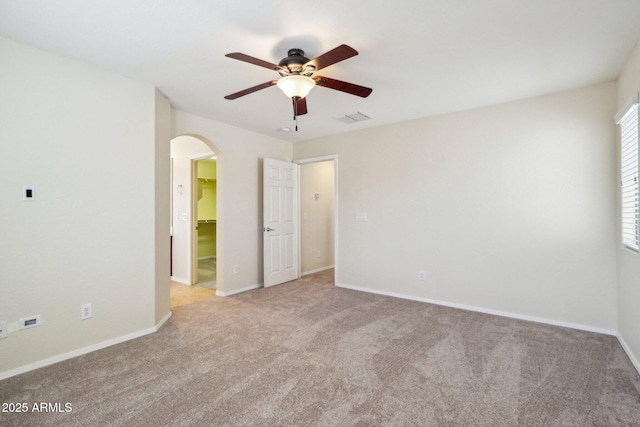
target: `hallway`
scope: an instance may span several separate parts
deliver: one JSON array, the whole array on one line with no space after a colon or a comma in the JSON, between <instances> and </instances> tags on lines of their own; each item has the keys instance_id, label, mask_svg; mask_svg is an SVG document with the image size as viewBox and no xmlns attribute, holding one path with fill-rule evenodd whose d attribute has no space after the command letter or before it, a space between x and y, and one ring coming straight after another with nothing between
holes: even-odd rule
<instances>
[{"instance_id":1,"label":"hallway","mask_svg":"<svg viewBox=\"0 0 640 427\"><path fill-rule=\"evenodd\" d=\"M170 288L170 308L173 309L179 306L191 304L203 300L209 299L215 297L215 290L196 285L192 286L185 285L172 281Z\"/></svg>"}]
</instances>

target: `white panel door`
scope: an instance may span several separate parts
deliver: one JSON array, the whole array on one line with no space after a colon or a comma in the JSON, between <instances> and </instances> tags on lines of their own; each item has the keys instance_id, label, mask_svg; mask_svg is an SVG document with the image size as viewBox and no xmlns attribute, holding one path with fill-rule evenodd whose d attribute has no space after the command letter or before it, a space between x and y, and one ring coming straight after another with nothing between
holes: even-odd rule
<instances>
[{"instance_id":1,"label":"white panel door","mask_svg":"<svg viewBox=\"0 0 640 427\"><path fill-rule=\"evenodd\" d=\"M263 165L263 224L264 246L264 286L268 287L292 280L298 279L298 263L299 259L298 248L298 216L297 212L298 182L298 164L272 159L265 158Z\"/></svg>"}]
</instances>

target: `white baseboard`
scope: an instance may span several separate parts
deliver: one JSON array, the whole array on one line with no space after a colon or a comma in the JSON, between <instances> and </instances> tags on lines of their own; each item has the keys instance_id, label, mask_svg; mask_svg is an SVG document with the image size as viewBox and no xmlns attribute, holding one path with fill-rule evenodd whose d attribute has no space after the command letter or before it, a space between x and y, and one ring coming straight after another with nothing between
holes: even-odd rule
<instances>
[{"instance_id":1,"label":"white baseboard","mask_svg":"<svg viewBox=\"0 0 640 427\"><path fill-rule=\"evenodd\" d=\"M0 381L14 376L70 359L108 347L147 335L158 331L167 320L171 317L172 313L170 311L158 324L151 328L146 329L129 334L99 343L84 347L65 353L29 364L7 371L0 373Z\"/></svg>"},{"instance_id":2,"label":"white baseboard","mask_svg":"<svg viewBox=\"0 0 640 427\"><path fill-rule=\"evenodd\" d=\"M154 332L158 331L171 317L172 316L172 312L170 311L155 325L154 329L156 330Z\"/></svg>"},{"instance_id":3,"label":"white baseboard","mask_svg":"<svg viewBox=\"0 0 640 427\"><path fill-rule=\"evenodd\" d=\"M216 290L216 296L229 296L248 291L256 289L263 287L263 283L258 283L260 284L251 285L241 289L226 291L220 290Z\"/></svg>"},{"instance_id":4,"label":"white baseboard","mask_svg":"<svg viewBox=\"0 0 640 427\"><path fill-rule=\"evenodd\" d=\"M581 330L603 334L616 336L617 332L613 330L598 328L590 326L530 316L494 310L454 303L426 298L418 297L373 289L348 285L339 283L335 283L337 287L394 297L444 306L470 311L528 321Z\"/></svg>"},{"instance_id":5,"label":"white baseboard","mask_svg":"<svg viewBox=\"0 0 640 427\"><path fill-rule=\"evenodd\" d=\"M188 285L190 286L191 285L189 280L174 276L172 276L171 275L170 280L181 284Z\"/></svg>"},{"instance_id":6,"label":"white baseboard","mask_svg":"<svg viewBox=\"0 0 640 427\"><path fill-rule=\"evenodd\" d=\"M312 274L328 270L334 268L334 265L330 265L330 266L323 267L316 269L304 272L301 273L301 276L309 275Z\"/></svg>"},{"instance_id":7,"label":"white baseboard","mask_svg":"<svg viewBox=\"0 0 640 427\"><path fill-rule=\"evenodd\" d=\"M618 340L628 357L638 373L640 374L640 363L633 353L628 345L622 336L618 333L616 336Z\"/></svg>"}]
</instances>

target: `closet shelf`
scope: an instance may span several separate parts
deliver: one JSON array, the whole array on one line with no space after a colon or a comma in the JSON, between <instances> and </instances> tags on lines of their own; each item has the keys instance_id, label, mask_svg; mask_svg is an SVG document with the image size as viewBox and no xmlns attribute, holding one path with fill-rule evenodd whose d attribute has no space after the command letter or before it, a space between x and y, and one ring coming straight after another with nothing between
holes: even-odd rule
<instances>
[{"instance_id":1,"label":"closet shelf","mask_svg":"<svg viewBox=\"0 0 640 427\"><path fill-rule=\"evenodd\" d=\"M216 223L216 220L214 219L198 219L198 223Z\"/></svg>"},{"instance_id":2,"label":"closet shelf","mask_svg":"<svg viewBox=\"0 0 640 427\"><path fill-rule=\"evenodd\" d=\"M198 181L203 182L216 182L216 180L214 177L213 179L209 178L200 178L199 176Z\"/></svg>"}]
</instances>

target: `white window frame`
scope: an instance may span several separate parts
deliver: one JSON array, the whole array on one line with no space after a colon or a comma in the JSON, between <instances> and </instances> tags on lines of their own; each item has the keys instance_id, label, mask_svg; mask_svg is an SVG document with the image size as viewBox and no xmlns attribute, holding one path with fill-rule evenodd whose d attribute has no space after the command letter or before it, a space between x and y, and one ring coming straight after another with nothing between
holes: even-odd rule
<instances>
[{"instance_id":1,"label":"white window frame","mask_svg":"<svg viewBox=\"0 0 640 427\"><path fill-rule=\"evenodd\" d=\"M615 118L617 123L620 127L620 168L621 190L620 197L622 242L624 246L635 251L640 251L639 200L639 168L640 164L639 135L640 109L638 105L639 96L636 92L618 113Z\"/></svg>"}]
</instances>

